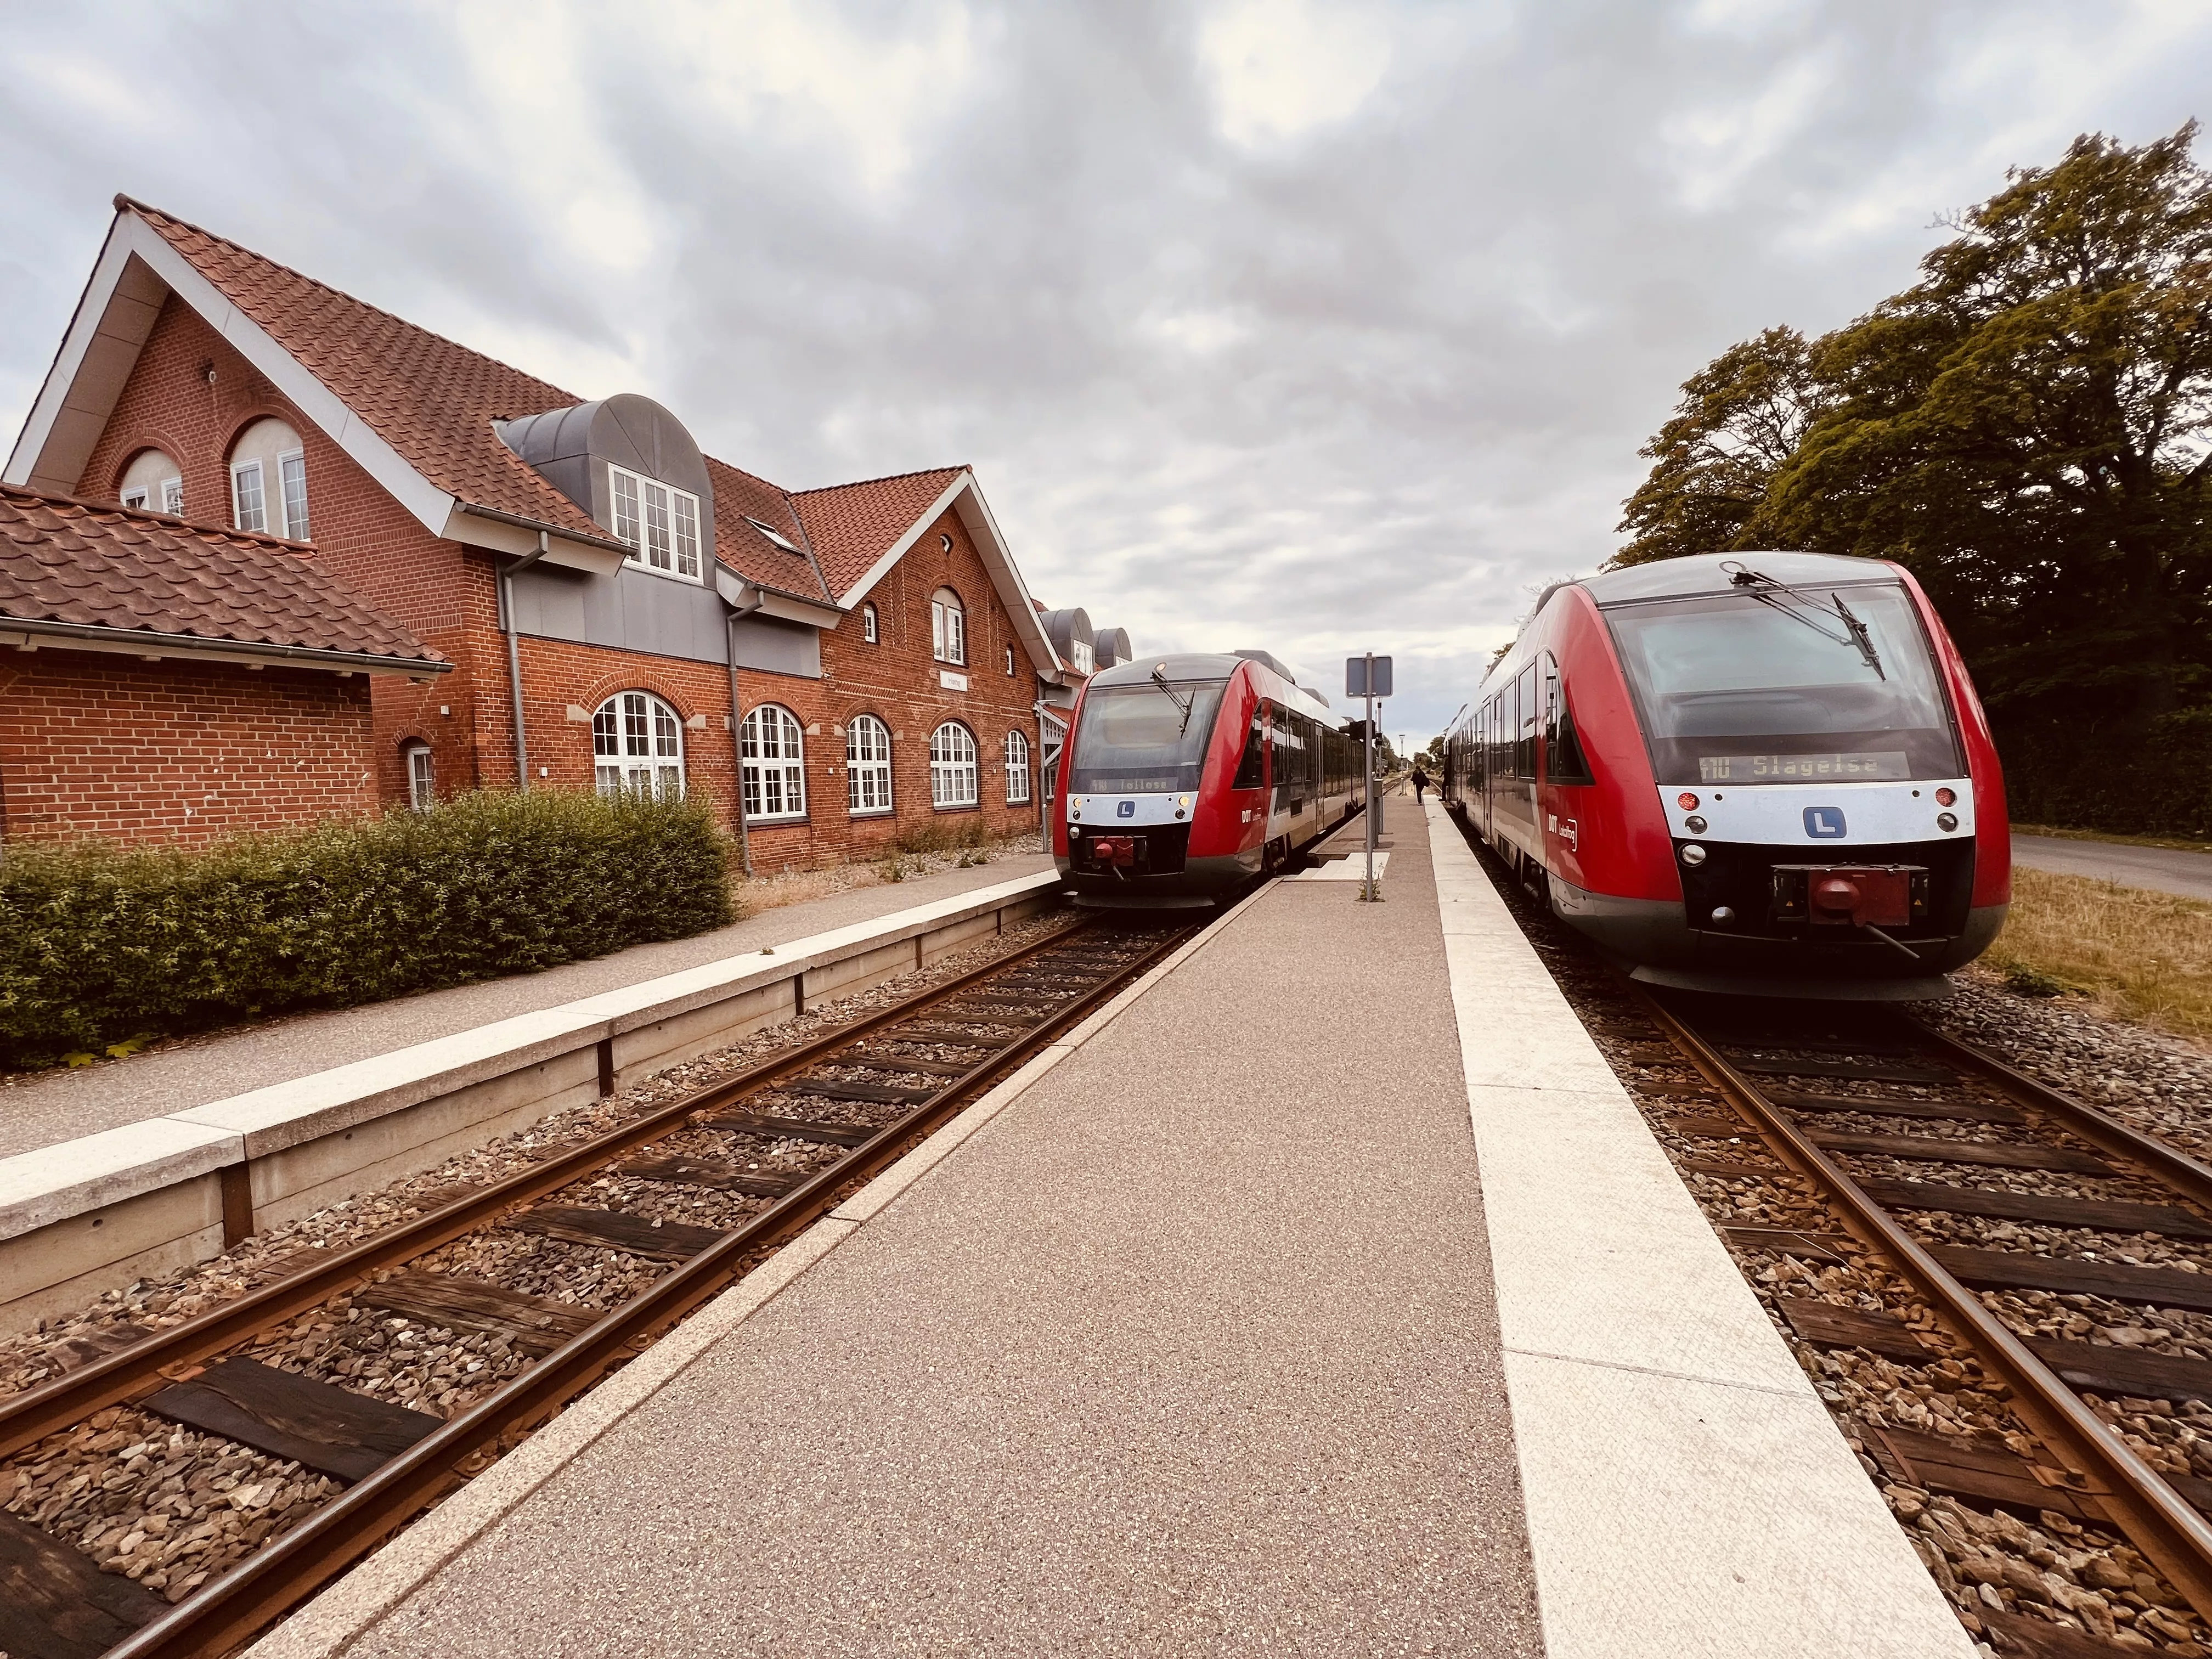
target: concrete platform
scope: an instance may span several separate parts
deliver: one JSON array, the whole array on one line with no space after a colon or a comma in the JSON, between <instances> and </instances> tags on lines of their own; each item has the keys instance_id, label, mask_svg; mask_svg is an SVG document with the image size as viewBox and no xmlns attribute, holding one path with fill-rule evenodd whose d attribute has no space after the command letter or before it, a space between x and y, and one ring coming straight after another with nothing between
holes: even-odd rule
<instances>
[{"instance_id":1,"label":"concrete platform","mask_svg":"<svg viewBox=\"0 0 2212 1659\"><path fill-rule=\"evenodd\" d=\"M1973 1650L1778 1338L1449 824L1397 802L1382 903L1341 884L1277 882L252 1650L258 1659L415 1655L1276 1654L1950 1656Z\"/></svg>"}]
</instances>

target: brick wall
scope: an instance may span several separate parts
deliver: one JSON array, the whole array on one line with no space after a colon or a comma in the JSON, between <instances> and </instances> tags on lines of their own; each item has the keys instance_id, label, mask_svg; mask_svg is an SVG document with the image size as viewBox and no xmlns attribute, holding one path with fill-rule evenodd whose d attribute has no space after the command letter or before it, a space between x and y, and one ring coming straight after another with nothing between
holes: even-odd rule
<instances>
[{"instance_id":1,"label":"brick wall","mask_svg":"<svg viewBox=\"0 0 2212 1659\"><path fill-rule=\"evenodd\" d=\"M230 832L277 830L374 809L377 795L370 770L371 702L366 678L302 670L195 664L173 659L152 665L116 654L44 649L0 652L0 829L9 838L97 837L197 846Z\"/></svg>"},{"instance_id":2,"label":"brick wall","mask_svg":"<svg viewBox=\"0 0 2212 1659\"><path fill-rule=\"evenodd\" d=\"M376 799L392 805L407 799L402 748L411 739L432 744L441 791L471 788L481 781L477 738L481 717L506 730L503 657L490 662L493 710L479 714L478 640L488 626L495 633L488 560L466 557L459 544L434 536L187 306L173 295L165 304L75 491L87 499L114 500L123 472L141 450L159 447L179 465L185 484L185 517L224 526L232 519L228 465L233 443L256 419L274 416L300 433L307 473L313 562L458 665L455 671L417 684L400 677L377 676L374 691Z\"/></svg>"}]
</instances>

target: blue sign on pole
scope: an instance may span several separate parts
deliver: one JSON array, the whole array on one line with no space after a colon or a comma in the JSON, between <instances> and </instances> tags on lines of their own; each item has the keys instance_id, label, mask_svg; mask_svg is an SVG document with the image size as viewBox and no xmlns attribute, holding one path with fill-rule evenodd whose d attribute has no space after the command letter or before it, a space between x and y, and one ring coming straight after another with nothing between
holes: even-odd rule
<instances>
[{"instance_id":1,"label":"blue sign on pole","mask_svg":"<svg viewBox=\"0 0 2212 1659\"><path fill-rule=\"evenodd\" d=\"M1347 658L1346 694L1349 697L1387 697L1392 695L1392 659L1388 656L1364 656Z\"/></svg>"}]
</instances>

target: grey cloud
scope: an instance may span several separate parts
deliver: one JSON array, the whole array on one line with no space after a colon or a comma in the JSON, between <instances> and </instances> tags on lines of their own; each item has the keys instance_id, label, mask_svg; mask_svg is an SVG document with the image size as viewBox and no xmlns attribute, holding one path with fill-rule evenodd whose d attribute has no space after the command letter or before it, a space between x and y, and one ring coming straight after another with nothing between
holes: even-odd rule
<instances>
[{"instance_id":1,"label":"grey cloud","mask_svg":"<svg viewBox=\"0 0 2212 1659\"><path fill-rule=\"evenodd\" d=\"M1515 7L1403 6L1355 13L1389 39L1389 66L1351 114L1281 142L1244 149L1226 137L1199 45L1206 14L1168 4L974 9L964 61L904 94L906 165L873 177L837 125L872 121L721 43L696 67L718 93L765 100L735 120L665 65L686 40L676 13L576 14L574 64L538 96L450 12L216 6L143 15L144 67L122 70L87 20L26 6L5 19L13 100L1 112L0 405L26 407L96 246L108 194L125 188L390 308L590 394L635 388L663 398L724 458L793 486L971 460L1038 593L1128 627L1143 649L1264 643L1328 679L1334 658L1370 647L1403 659L1392 728L1426 734L1454 710L1535 586L1596 564L1677 383L1722 347L1775 320L1830 327L1909 280L1936 214L1995 189L2005 163L2045 161L2083 127L2141 140L2191 115L2212 25L2056 3L1672 5L1617 3ZM948 39L930 5L807 12L762 6L761 32L848 27L873 47ZM570 173L579 200L608 203L606 238L641 225L654 257L636 266L562 220ZM535 29L512 38L518 63L544 45Z\"/></svg>"}]
</instances>

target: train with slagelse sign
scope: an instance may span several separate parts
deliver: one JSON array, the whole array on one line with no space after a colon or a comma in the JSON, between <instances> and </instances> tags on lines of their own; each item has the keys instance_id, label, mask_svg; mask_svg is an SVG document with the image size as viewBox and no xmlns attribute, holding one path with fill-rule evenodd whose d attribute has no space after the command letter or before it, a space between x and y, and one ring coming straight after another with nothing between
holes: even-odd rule
<instances>
[{"instance_id":1,"label":"train with slagelse sign","mask_svg":"<svg viewBox=\"0 0 2212 1659\"><path fill-rule=\"evenodd\" d=\"M1442 793L1447 806L1548 902L1551 910L1639 981L1679 988L1739 994L1905 1000L1943 994L1943 974L1972 960L1997 935L2010 898L2010 848L2002 775L1987 720L1962 659L1927 597L1905 568L1887 561L1801 552L1683 556L1552 586L1447 738Z\"/></svg>"},{"instance_id":2,"label":"train with slagelse sign","mask_svg":"<svg viewBox=\"0 0 2212 1659\"><path fill-rule=\"evenodd\" d=\"M1083 906L1112 908L1200 908L1230 900L1257 878L1286 867L1351 815L1363 796L1363 751L1322 695L1269 653L1256 650L1225 654L1181 654L1118 665L1091 676L1073 708L1051 821L1054 860Z\"/></svg>"}]
</instances>

